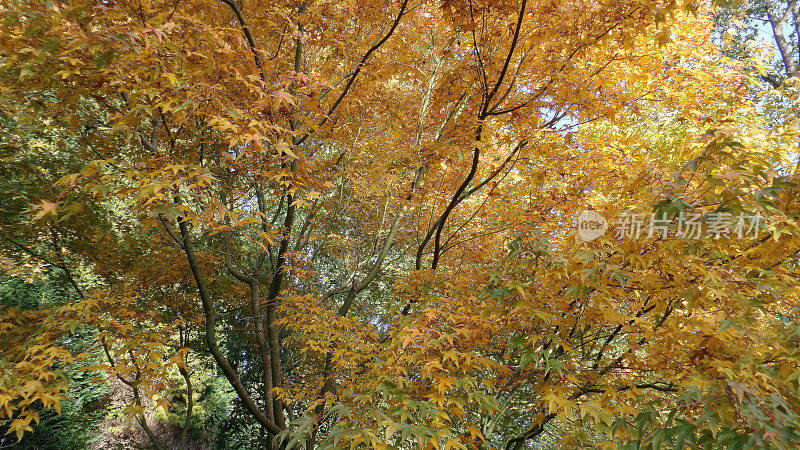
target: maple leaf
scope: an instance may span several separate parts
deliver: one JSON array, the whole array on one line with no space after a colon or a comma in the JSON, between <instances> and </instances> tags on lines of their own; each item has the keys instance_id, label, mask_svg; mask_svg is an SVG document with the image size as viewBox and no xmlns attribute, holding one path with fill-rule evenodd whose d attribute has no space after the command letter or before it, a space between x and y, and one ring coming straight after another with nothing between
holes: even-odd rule
<instances>
[{"instance_id":1,"label":"maple leaf","mask_svg":"<svg viewBox=\"0 0 800 450\"><path fill-rule=\"evenodd\" d=\"M31 208L31 211L35 213L33 217L33 221L38 221L43 219L49 217L55 218L57 215L58 207L56 203L47 201L48 200L42 200L40 204L35 206Z\"/></svg>"}]
</instances>

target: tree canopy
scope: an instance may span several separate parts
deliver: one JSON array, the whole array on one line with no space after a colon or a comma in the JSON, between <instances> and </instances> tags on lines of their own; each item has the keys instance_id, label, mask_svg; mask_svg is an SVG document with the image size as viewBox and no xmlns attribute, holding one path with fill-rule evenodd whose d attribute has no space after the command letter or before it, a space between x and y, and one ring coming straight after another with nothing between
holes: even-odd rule
<instances>
[{"instance_id":1,"label":"tree canopy","mask_svg":"<svg viewBox=\"0 0 800 450\"><path fill-rule=\"evenodd\" d=\"M22 445L70 405L72 417L84 417L102 385L123 395L120 416L138 425L153 448L187 448L204 431L213 448L657 448L666 447L795 448L800 445L799 212L797 2L743 4L664 0L406 0L253 2L242 0L1 0L0 37L0 432ZM588 209L608 219L606 235L587 241L576 231L575 218Z\"/></svg>"}]
</instances>

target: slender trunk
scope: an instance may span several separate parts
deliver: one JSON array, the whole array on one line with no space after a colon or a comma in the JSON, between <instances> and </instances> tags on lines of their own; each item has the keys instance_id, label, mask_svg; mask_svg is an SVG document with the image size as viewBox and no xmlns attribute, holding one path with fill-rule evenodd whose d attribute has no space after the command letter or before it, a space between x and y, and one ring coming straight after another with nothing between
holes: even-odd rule
<instances>
[{"instance_id":1,"label":"slender trunk","mask_svg":"<svg viewBox=\"0 0 800 450\"><path fill-rule=\"evenodd\" d=\"M187 408L185 420L181 432L179 444L179 449L184 450L187 448L187 438L192 416L193 408L193 388L191 382L190 375L187 370L182 367L179 367L179 371L185 380L187 386L186 390Z\"/></svg>"},{"instance_id":2,"label":"slender trunk","mask_svg":"<svg viewBox=\"0 0 800 450\"><path fill-rule=\"evenodd\" d=\"M136 404L140 409L139 415L137 419L140 425L145 432L148 437L153 445L153 447L159 450L164 450L166 448L151 429L148 424L143 410L144 408L142 404L141 399L138 388L135 384L131 384L134 396L134 400Z\"/></svg>"},{"instance_id":3,"label":"slender trunk","mask_svg":"<svg viewBox=\"0 0 800 450\"><path fill-rule=\"evenodd\" d=\"M215 324L215 313L213 300L207 288L204 277L199 268L186 221L182 217L178 222L184 251L200 296L205 318L205 340L210 352L218 365L247 410L271 433L276 435L280 433L283 427L277 426L273 417L268 417L257 406L242 384L237 373L219 348L217 342Z\"/></svg>"},{"instance_id":4,"label":"slender trunk","mask_svg":"<svg viewBox=\"0 0 800 450\"><path fill-rule=\"evenodd\" d=\"M794 77L797 73L796 65L793 51L786 39L784 31L784 26L789 15L792 11L790 6L783 15L778 16L779 12L775 11L768 7L767 10L767 17L772 29L774 38L784 66L787 77Z\"/></svg>"},{"instance_id":5,"label":"slender trunk","mask_svg":"<svg viewBox=\"0 0 800 450\"><path fill-rule=\"evenodd\" d=\"M271 347L265 337L267 333L264 326L264 315L260 306L260 299L258 295L258 285L254 282L250 282L251 302L251 307L254 317L257 344L260 354L262 365L262 378L264 401L267 410L266 413L268 417L276 417L274 406L274 395L273 391L274 385L271 366L272 365L271 352Z\"/></svg>"}]
</instances>

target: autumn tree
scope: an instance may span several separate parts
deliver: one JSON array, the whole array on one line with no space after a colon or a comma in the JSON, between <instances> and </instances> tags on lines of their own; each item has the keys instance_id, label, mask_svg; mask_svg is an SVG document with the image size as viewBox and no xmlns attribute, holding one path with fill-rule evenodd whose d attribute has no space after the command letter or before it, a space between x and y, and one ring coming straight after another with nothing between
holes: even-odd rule
<instances>
[{"instance_id":1,"label":"autumn tree","mask_svg":"<svg viewBox=\"0 0 800 450\"><path fill-rule=\"evenodd\" d=\"M3 308L0 415L21 436L38 419L36 407L58 406L66 381L58 368L81 357L67 346L71 332L90 331L105 362L89 369L118 378L135 393L130 412L148 430L141 399L162 392L169 369L181 370L191 402L191 360L211 359L235 392L240 404L266 434L263 445L278 447L370 447L521 448L550 430L564 445L649 445L717 442L722 445L796 445L798 440L797 265L796 127L790 119L777 123L764 113L756 78L712 43L711 4L667 1L441 1L331 2L147 1L2 1L1 41L3 150L11 181L33 180L25 190L4 189L3 255L20 274L46 268L60 274L71 291L60 303L33 312ZM614 239L613 234L587 244L575 239L572 221L581 209L595 209L611 219L627 211L652 212L670 223L692 214L760 215L752 239Z\"/></svg>"}]
</instances>

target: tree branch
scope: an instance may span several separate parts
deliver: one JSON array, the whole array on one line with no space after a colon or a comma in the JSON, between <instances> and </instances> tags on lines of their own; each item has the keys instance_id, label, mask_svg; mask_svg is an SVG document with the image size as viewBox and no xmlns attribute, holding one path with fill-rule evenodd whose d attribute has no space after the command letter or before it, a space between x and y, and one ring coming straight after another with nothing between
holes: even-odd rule
<instances>
[{"instance_id":1,"label":"tree branch","mask_svg":"<svg viewBox=\"0 0 800 450\"><path fill-rule=\"evenodd\" d=\"M362 69L364 65L371 55L373 53L383 45L394 32L406 10L408 0L403 0L400 10L386 35L372 46L364 55L353 72L352 76L350 76L347 83L338 97L318 123L316 129L320 128L328 121L330 116L337 108L349 91ZM299 145L305 141L315 130L311 130L294 142L294 145Z\"/></svg>"}]
</instances>

